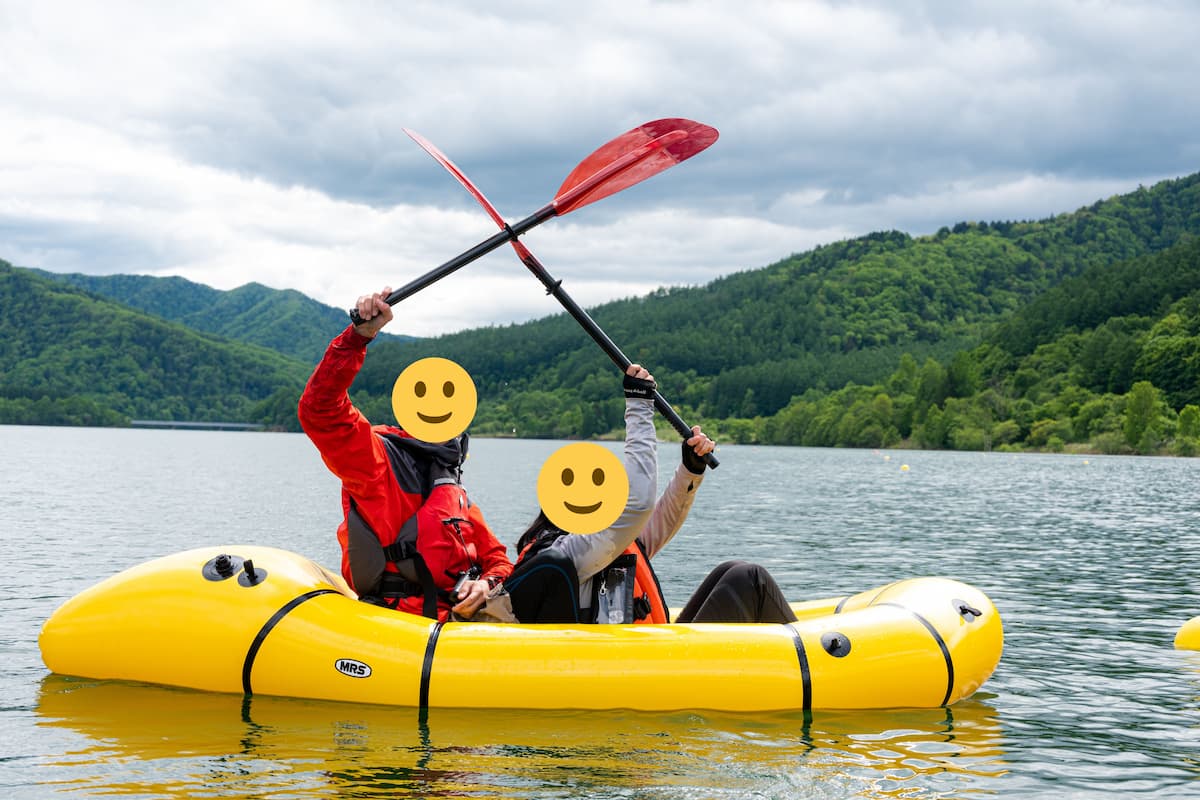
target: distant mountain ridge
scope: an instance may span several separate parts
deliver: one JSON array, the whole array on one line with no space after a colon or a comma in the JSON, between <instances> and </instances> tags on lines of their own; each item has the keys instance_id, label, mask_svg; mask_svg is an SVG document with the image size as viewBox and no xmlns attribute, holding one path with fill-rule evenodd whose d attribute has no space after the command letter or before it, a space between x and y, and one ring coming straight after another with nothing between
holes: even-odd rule
<instances>
[{"instance_id":1,"label":"distant mountain ridge","mask_svg":"<svg viewBox=\"0 0 1200 800\"><path fill-rule=\"evenodd\" d=\"M93 275L35 270L39 275L84 289L126 305L197 330L273 349L311 364L318 361L331 338L349 323L347 311L325 305L295 290L276 290L253 281L231 290L220 290L179 277L159 277L127 274ZM383 340L410 341L412 336L385 334Z\"/></svg>"},{"instance_id":2,"label":"distant mountain ridge","mask_svg":"<svg viewBox=\"0 0 1200 800\"><path fill-rule=\"evenodd\" d=\"M0 263L0 365L0 423L126 425L129 419L242 422L264 421L282 405L294 415L295 399L313 364L260 345L231 340L154 316L34 271Z\"/></svg>"},{"instance_id":3,"label":"distant mountain ridge","mask_svg":"<svg viewBox=\"0 0 1200 800\"><path fill-rule=\"evenodd\" d=\"M737 441L878 447L909 440L928 447L1053 446L1096 440L1108 451L1200 452L1200 377L1200 173L1102 200L1075 211L1031 222L963 222L919 238L895 231L879 232L801 252L766 267L735 273L701 286L662 288L646 296L607 303L588 311L630 359L652 367L664 395L686 418ZM133 414L152 419L255 421L293 431L300 388L329 339L345 326L345 311L252 283L226 293L178 279L137 276L61 276L0 264L0 301L5 312L0 329L0 421L114 424ZM390 392L396 375L417 358L434 355L458 361L476 380L480 402L471 431L483 435L583 438L619 433L622 407L612 365L569 315L559 314L517 325L473 329L426 339L379 342L351 389L355 402L374 422L391 419ZM1127 403L1142 408L1137 425L1119 432Z\"/></svg>"},{"instance_id":4,"label":"distant mountain ridge","mask_svg":"<svg viewBox=\"0 0 1200 800\"><path fill-rule=\"evenodd\" d=\"M943 359L981 342L991 327L1060 282L1087 271L1163 250L1200 233L1200 173L1095 202L1074 212L1027 222L963 222L918 239L897 231L874 233L799 253L767 267L728 275L703 286L661 289L648 296L611 302L590 310L593 317L630 358L652 366L669 399L710 417L770 415L807 390L830 391L851 382L869 384L889 375L902 354ZM373 394L386 393L399 369L416 358L434 353L460 362L476 380L482 396L505 397L543 387L588 387L608 374L612 366L570 318L560 315L515 326L471 330L408 343L390 343L375 349L356 385Z\"/></svg>"}]
</instances>

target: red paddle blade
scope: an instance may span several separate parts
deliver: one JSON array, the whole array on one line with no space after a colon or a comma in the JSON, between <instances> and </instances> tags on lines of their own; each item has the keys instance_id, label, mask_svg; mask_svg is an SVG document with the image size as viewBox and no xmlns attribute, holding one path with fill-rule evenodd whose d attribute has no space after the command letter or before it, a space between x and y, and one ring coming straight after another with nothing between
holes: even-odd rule
<instances>
[{"instance_id":1,"label":"red paddle blade","mask_svg":"<svg viewBox=\"0 0 1200 800\"><path fill-rule=\"evenodd\" d=\"M465 175L460 169L433 144L415 131L405 128L403 131L452 174L474 197L500 228L504 228L505 222L498 212L482 193Z\"/></svg>"},{"instance_id":2,"label":"red paddle blade","mask_svg":"<svg viewBox=\"0 0 1200 800\"><path fill-rule=\"evenodd\" d=\"M701 152L716 141L718 134L715 128L684 118L667 118L648 122L623 134L602 146L582 161L562 184L552 204L557 214L564 214L625 189L675 165Z\"/></svg>"},{"instance_id":3,"label":"red paddle blade","mask_svg":"<svg viewBox=\"0 0 1200 800\"><path fill-rule=\"evenodd\" d=\"M477 201L502 230L506 227L506 223L497 210L483 194L458 167L431 142L412 130L404 129L406 133L437 161L444 166ZM522 260L532 255L518 239L514 238L510 241L519 256Z\"/></svg>"}]
</instances>

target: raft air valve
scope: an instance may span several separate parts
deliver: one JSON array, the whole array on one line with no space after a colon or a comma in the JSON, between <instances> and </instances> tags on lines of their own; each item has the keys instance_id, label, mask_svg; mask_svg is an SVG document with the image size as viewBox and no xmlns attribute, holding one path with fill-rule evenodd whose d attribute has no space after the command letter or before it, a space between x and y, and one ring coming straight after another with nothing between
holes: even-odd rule
<instances>
[{"instance_id":1,"label":"raft air valve","mask_svg":"<svg viewBox=\"0 0 1200 800\"><path fill-rule=\"evenodd\" d=\"M232 577L241 569L244 560L240 557L222 553L207 562L202 569L202 574L207 580L219 582Z\"/></svg>"},{"instance_id":2,"label":"raft air valve","mask_svg":"<svg viewBox=\"0 0 1200 800\"><path fill-rule=\"evenodd\" d=\"M237 576L237 581L241 586L250 587L261 584L267 577L267 571L254 565L251 559L245 559L239 556L221 553L205 563L202 569L202 576L210 581L219 582Z\"/></svg>"}]
</instances>

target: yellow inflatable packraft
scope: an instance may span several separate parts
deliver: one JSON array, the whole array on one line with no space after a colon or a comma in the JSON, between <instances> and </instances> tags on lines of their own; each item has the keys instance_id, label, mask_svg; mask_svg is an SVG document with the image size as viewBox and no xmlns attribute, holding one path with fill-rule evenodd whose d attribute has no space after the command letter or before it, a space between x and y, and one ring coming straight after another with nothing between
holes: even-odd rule
<instances>
[{"instance_id":1,"label":"yellow inflatable packraft","mask_svg":"<svg viewBox=\"0 0 1200 800\"><path fill-rule=\"evenodd\" d=\"M910 708L946 706L973 694L994 671L1002 651L1002 624L997 610L983 592L955 580L931 577L904 580L849 597L793 604L799 620L788 624L528 625L435 621L360 602L342 579L307 558L284 550L250 545L197 549L147 562L106 579L63 604L44 624L39 640L44 662L55 673L98 679L130 680L220 692L271 695L428 708L601 709L742 711Z\"/></svg>"}]
</instances>

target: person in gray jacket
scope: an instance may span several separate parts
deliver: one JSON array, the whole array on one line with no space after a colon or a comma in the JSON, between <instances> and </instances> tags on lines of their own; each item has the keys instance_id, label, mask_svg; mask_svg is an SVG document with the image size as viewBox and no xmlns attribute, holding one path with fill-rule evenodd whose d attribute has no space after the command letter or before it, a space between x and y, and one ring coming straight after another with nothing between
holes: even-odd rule
<instances>
[{"instance_id":1,"label":"person in gray jacket","mask_svg":"<svg viewBox=\"0 0 1200 800\"><path fill-rule=\"evenodd\" d=\"M683 459L657 503L657 441L653 424L655 383L649 372L637 364L629 366L623 381L626 404L625 465L630 488L628 505L611 527L593 534L566 533L555 527L541 511L517 543L517 565L505 583L514 616L524 623L590 622L595 623L670 622L667 607L649 560L673 538L689 514L706 468L704 458L716 445L697 425L682 446ZM764 568L747 562L731 561L721 564L707 576L682 610L678 622L790 622L796 619L776 583Z\"/></svg>"},{"instance_id":2,"label":"person in gray jacket","mask_svg":"<svg viewBox=\"0 0 1200 800\"><path fill-rule=\"evenodd\" d=\"M606 590L602 596L594 579L612 565L646 528L654 512L657 489L657 440L653 423L654 413L653 397L655 385L652 375L641 365L631 364L624 373L623 386L626 398L625 423L624 465L629 485L629 498L620 515L610 526L596 533L582 534L567 533L556 527L541 510L516 545L521 567L514 583L511 577L505 584L516 618L522 622L594 622L602 610L595 604L611 597ZM606 607L604 611L605 622L616 612Z\"/></svg>"}]
</instances>

